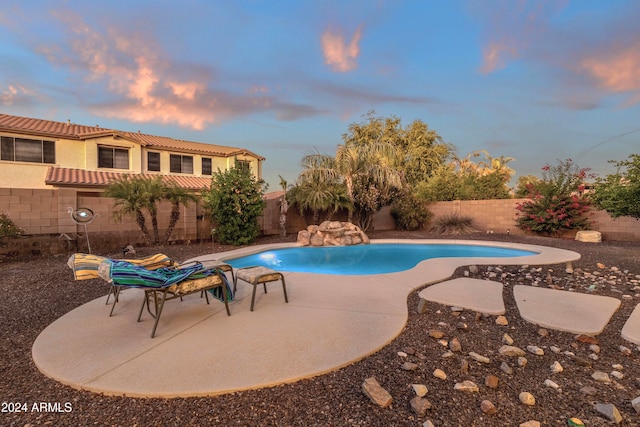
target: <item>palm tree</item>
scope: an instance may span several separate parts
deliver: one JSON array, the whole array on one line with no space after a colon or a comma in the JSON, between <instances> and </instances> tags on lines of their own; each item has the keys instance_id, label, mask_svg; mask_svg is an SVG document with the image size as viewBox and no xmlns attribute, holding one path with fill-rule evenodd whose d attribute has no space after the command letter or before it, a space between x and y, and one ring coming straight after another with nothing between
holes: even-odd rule
<instances>
[{"instance_id":1,"label":"palm tree","mask_svg":"<svg viewBox=\"0 0 640 427\"><path fill-rule=\"evenodd\" d=\"M189 202L198 202L198 197L190 192L186 189L177 185L174 181L169 181L164 185L163 198L169 201L172 205L170 220L163 242L167 243L180 217L180 205L188 206Z\"/></svg>"},{"instance_id":2,"label":"palm tree","mask_svg":"<svg viewBox=\"0 0 640 427\"><path fill-rule=\"evenodd\" d=\"M161 176L157 176L153 178L141 178L146 188L147 201L147 205L145 206L150 214L154 236L154 243L156 244L160 243L159 231L157 219L158 206L157 205L164 197L166 186Z\"/></svg>"},{"instance_id":3,"label":"palm tree","mask_svg":"<svg viewBox=\"0 0 640 427\"><path fill-rule=\"evenodd\" d=\"M104 195L115 199L115 206L118 210L114 211L114 216L117 220L121 220L124 215L130 215L134 217L138 226L140 229L147 244L150 245L152 240L147 228L143 210L149 206L148 187L144 178L138 177L131 177L128 175L124 175L110 184L105 191Z\"/></svg>"},{"instance_id":4,"label":"palm tree","mask_svg":"<svg viewBox=\"0 0 640 427\"><path fill-rule=\"evenodd\" d=\"M395 145L382 141L378 141L367 144L357 144L349 141L338 146L335 157L318 153L305 156L302 161L304 169L300 175L301 182L333 183L343 182L346 188L347 197L356 209L355 185L358 180L369 182L382 188L393 187L401 188L400 174L394 165L397 160L397 151ZM352 223L353 211L349 210L348 221Z\"/></svg>"}]
</instances>

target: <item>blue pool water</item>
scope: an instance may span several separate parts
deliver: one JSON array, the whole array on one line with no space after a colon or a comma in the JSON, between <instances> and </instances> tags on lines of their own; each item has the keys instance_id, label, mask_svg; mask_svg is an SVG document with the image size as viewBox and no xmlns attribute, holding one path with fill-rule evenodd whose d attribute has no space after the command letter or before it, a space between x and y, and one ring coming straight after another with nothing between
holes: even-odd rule
<instances>
[{"instance_id":1,"label":"blue pool water","mask_svg":"<svg viewBox=\"0 0 640 427\"><path fill-rule=\"evenodd\" d=\"M301 272L342 275L367 275L396 272L410 269L414 267L421 261L432 258L459 257L516 257L533 255L537 252L490 246L444 244L373 244L369 245L322 247L306 247L286 248L270 250L238 258L225 260L235 268L259 265L285 272Z\"/></svg>"}]
</instances>

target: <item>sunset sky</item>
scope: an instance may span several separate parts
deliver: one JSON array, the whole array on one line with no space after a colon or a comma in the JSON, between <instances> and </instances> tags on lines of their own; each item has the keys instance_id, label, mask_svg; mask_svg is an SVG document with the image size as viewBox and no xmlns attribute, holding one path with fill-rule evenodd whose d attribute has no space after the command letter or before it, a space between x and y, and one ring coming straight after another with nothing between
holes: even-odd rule
<instances>
[{"instance_id":1,"label":"sunset sky","mask_svg":"<svg viewBox=\"0 0 640 427\"><path fill-rule=\"evenodd\" d=\"M455 146L459 156L484 148L493 156L515 157L509 165L520 175L540 175L541 166L569 158L601 175L614 171L606 160L623 160L640 150L640 4L637 0L569 1L517 0L421 1L348 0L304 1L112 0L108 1L52 0L3 0L0 15L0 107L2 113L154 134L193 141L246 148L267 158L262 169L272 191L278 190L278 174L294 183L302 156L316 151L333 154L350 123L360 122L368 111L401 118L404 126L419 118Z\"/></svg>"}]
</instances>

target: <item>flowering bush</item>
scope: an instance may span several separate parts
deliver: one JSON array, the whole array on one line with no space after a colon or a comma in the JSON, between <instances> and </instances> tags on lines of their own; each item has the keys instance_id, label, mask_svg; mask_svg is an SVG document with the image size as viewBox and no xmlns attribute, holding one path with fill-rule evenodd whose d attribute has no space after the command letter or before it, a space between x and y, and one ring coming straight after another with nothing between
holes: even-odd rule
<instances>
[{"instance_id":1,"label":"flowering bush","mask_svg":"<svg viewBox=\"0 0 640 427\"><path fill-rule=\"evenodd\" d=\"M590 200L583 195L585 178L592 177L588 169L577 167L570 158L554 166L547 165L543 167L542 180L527 185L528 200L517 205L517 226L526 231L554 236L566 230L577 230L589 228L590 222L586 215L590 209Z\"/></svg>"}]
</instances>

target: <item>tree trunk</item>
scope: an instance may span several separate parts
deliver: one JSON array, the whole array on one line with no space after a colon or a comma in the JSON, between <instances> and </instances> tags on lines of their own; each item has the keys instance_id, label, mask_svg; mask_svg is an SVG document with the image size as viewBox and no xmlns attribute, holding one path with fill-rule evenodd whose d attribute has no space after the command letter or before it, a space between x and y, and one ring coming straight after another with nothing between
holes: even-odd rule
<instances>
[{"instance_id":1,"label":"tree trunk","mask_svg":"<svg viewBox=\"0 0 640 427\"><path fill-rule=\"evenodd\" d=\"M142 211L138 210L136 212L136 221L140 229L147 244L147 245L151 245L151 237L146 226L146 222L143 214Z\"/></svg>"},{"instance_id":2,"label":"tree trunk","mask_svg":"<svg viewBox=\"0 0 640 427\"><path fill-rule=\"evenodd\" d=\"M170 218L170 222L164 238L164 243L168 243L170 236L171 236L180 217L180 205L176 203L175 202L172 206L171 214Z\"/></svg>"}]
</instances>

